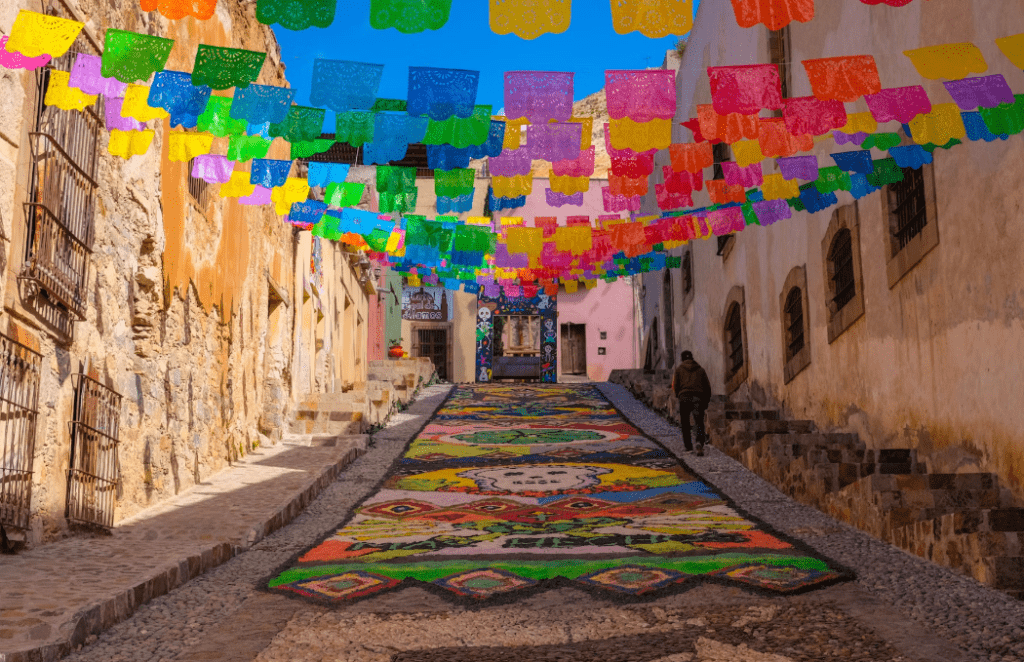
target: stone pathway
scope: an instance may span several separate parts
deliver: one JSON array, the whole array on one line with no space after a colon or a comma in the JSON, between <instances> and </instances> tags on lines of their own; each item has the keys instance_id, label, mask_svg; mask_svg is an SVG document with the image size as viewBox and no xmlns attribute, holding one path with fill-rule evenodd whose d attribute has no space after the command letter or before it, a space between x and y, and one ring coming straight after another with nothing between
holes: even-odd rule
<instances>
[{"instance_id":1,"label":"stone pathway","mask_svg":"<svg viewBox=\"0 0 1024 662\"><path fill-rule=\"evenodd\" d=\"M303 448L281 444L257 449L230 468L212 476L204 482L119 524L110 534L82 534L17 554L0 557L0 662L54 660L132 614L138 607L219 565L294 519L337 475L340 470L366 448L365 435L329 447Z\"/></svg>"},{"instance_id":2,"label":"stone pathway","mask_svg":"<svg viewBox=\"0 0 1024 662\"><path fill-rule=\"evenodd\" d=\"M729 661L780 662L827 659L959 662L1024 660L1024 606L1001 593L888 545L794 502L714 448L703 458L681 455L692 468L730 496L744 510L856 571L859 579L798 596L768 597L731 587L704 586L650 603L623 605L568 588L550 591L504 606L476 610L455 606L428 592L414 587L338 608L322 607L257 590L259 582L338 524L346 512L370 494L410 438L443 400L447 386L425 388L417 402L376 436L367 453L354 461L293 523L263 538L244 553L141 607L133 617L107 630L94 642L67 658L73 662L160 661L342 660L410 662L421 660L534 660L662 662L722 662ZM600 388L633 422L680 455L678 432L620 387L603 383ZM5 572L6 558L0 559L0 578Z\"/></svg>"}]
</instances>

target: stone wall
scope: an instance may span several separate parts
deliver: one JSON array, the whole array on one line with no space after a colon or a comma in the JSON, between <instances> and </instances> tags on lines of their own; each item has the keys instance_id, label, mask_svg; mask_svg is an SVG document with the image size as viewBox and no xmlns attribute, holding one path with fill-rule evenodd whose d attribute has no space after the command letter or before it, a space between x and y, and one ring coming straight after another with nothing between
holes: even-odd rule
<instances>
[{"instance_id":1,"label":"stone wall","mask_svg":"<svg viewBox=\"0 0 1024 662\"><path fill-rule=\"evenodd\" d=\"M1001 486L998 477L991 473L948 473L930 468L913 448L868 449L857 434L818 431L812 420L789 420L778 411L735 397L714 396L706 414L713 446L732 457L789 496L916 555L953 569L1022 599L1024 593L1024 509L1017 506L1011 491ZM628 388L635 396L666 417L678 422L678 401L670 394L668 371L617 370L609 379Z\"/></svg>"},{"instance_id":2,"label":"stone wall","mask_svg":"<svg viewBox=\"0 0 1024 662\"><path fill-rule=\"evenodd\" d=\"M268 207L246 207L220 197L214 184L205 206L188 192L187 164L168 160L168 120L150 122L157 134L148 153L125 161L106 152L107 131L101 130L94 219L95 237L88 275L86 319L57 329L36 310L37 301L19 280L27 237L23 204L30 196L29 132L34 130L37 73L1 70L0 81L0 208L6 233L0 287L5 307L0 329L39 349L43 358L34 466L31 528L25 539L31 545L67 535L70 527L64 517L74 393L72 374L83 369L123 396L118 454L116 521L201 481L258 445L276 439L298 396L367 380L367 288L349 251L328 241L321 246L319 289L308 286L313 277L310 233L297 233ZM278 46L270 28L255 21L255 4L221 3L210 21L171 21L132 5L81 0L34 0L28 3L0 0L0 29L7 31L21 7L85 21L87 28L74 49L89 41L98 50L109 27L175 38L176 42L167 69L190 71L198 43L265 51L269 54L257 83L287 86ZM288 158L288 145L278 138L267 158ZM215 139L213 153L225 153L226 139Z\"/></svg>"},{"instance_id":3,"label":"stone wall","mask_svg":"<svg viewBox=\"0 0 1024 662\"><path fill-rule=\"evenodd\" d=\"M672 254L692 253L694 297L684 298L680 271L672 270L675 315L667 326L655 308L664 297L662 274L645 274L644 330L646 339L657 317L662 339L672 333L677 355L659 368L678 361L678 352L689 348L707 371L717 393L726 393L725 306L734 287L743 288L746 378L737 385L736 397L781 410L789 417L812 420L823 429L857 433L869 448L913 447L928 459L931 468L949 473L994 472L1019 500L1024 498L1024 413L1012 395L1023 378L1020 361L1006 359L1024 353L1024 291L1020 277L1023 189L1019 163L1020 136L1003 141L972 142L934 151L934 162L923 170L932 180L928 224L937 231L937 241L900 279L893 278L887 191L877 191L854 202L851 193L837 191L839 202L856 220L862 314L838 335L830 326L828 269L824 246L837 206L816 214L800 212L769 227L747 226L720 255L716 237L691 242ZM989 74L1003 74L1016 92L1024 91L1020 73L995 45L995 38L1024 32L1024 19L1012 0L952 0L940 4L921 2L898 8L839 2L819 3L814 21L791 24L790 97L805 97L812 92L800 60L844 55L873 54L885 87L923 85L934 104L952 101L940 81L922 79L902 51L932 45L973 41L986 57ZM702 3L677 77L679 107L676 121L696 116L696 105L711 103L706 67L769 62L766 28L739 29L729 3ZM782 300L794 269L806 274L804 319L809 362L794 373L785 354ZM823 167L832 163L829 153L852 149L827 138L815 141L814 153ZM672 142L692 142L690 131L676 126ZM846 105L849 113L867 111L863 99ZM708 204L706 193L694 193L695 208ZM896 123L880 125L879 131L900 131ZM768 159L764 175L778 171ZM668 164L667 154L661 153L657 165ZM873 159L886 155L873 149Z\"/></svg>"}]
</instances>

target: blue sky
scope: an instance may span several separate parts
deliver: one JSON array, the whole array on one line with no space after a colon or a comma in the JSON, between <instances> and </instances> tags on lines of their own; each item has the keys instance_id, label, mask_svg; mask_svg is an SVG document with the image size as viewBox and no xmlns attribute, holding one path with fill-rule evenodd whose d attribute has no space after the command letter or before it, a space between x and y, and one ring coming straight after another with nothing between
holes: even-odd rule
<instances>
[{"instance_id":1,"label":"blue sky","mask_svg":"<svg viewBox=\"0 0 1024 662\"><path fill-rule=\"evenodd\" d=\"M650 39L637 32L619 36L612 28L610 4L607 0L575 0L570 28L560 35L547 34L532 40L524 40L514 35L497 35L490 31L487 0L453 0L450 20L441 30L404 35L395 29L375 30L369 26L369 0L340 0L334 24L326 29L313 28L296 32L273 26L281 46L288 82L297 90L296 103L308 104L313 60L317 58L348 60L386 65L378 97L406 99L409 66L427 66L477 70L481 72L477 104L493 104L495 113L503 106L503 72L516 70L574 71L576 100L603 88L605 69L636 69L660 65L667 50L675 47L678 36Z\"/></svg>"}]
</instances>

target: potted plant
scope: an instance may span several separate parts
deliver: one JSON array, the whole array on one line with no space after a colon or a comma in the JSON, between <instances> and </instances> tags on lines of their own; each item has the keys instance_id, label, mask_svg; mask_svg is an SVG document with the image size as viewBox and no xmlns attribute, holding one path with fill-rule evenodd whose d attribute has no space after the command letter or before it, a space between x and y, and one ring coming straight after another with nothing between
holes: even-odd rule
<instances>
[{"instance_id":1,"label":"potted plant","mask_svg":"<svg viewBox=\"0 0 1024 662\"><path fill-rule=\"evenodd\" d=\"M389 341L389 346L388 355L392 358L402 358L405 353L401 344L401 338L397 337Z\"/></svg>"}]
</instances>

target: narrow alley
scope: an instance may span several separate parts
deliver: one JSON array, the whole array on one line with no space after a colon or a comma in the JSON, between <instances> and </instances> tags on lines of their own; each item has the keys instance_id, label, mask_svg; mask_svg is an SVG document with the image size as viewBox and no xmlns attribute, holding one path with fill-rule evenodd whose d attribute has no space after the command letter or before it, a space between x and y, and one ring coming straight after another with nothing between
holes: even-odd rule
<instances>
[{"instance_id":1,"label":"narrow alley","mask_svg":"<svg viewBox=\"0 0 1024 662\"><path fill-rule=\"evenodd\" d=\"M390 662L424 660L718 661L727 660L1015 660L1024 655L1019 629L1024 607L1009 596L895 548L791 500L712 446L704 458L683 452L679 431L616 384L433 386L373 438L366 453L354 460L296 520L232 559L146 605L66 658L74 662L174 660L341 660ZM182 514L198 523L221 507L212 499L183 506ZM103 540L78 542L84 551ZM88 594L89 585L68 588Z\"/></svg>"}]
</instances>

